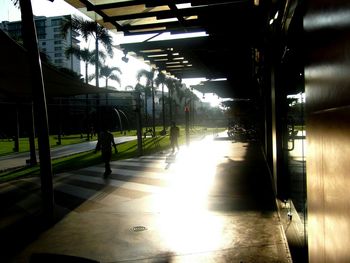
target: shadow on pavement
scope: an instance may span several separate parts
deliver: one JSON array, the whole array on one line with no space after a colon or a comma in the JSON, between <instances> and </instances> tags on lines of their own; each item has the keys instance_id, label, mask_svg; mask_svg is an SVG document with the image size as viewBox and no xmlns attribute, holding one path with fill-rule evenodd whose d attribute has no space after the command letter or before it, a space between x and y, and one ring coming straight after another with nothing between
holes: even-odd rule
<instances>
[{"instance_id":1,"label":"shadow on pavement","mask_svg":"<svg viewBox=\"0 0 350 263\"><path fill-rule=\"evenodd\" d=\"M276 207L269 173L259 144L255 142L250 142L246 147L246 154L242 160L234 160L228 157L226 161L217 166L215 181L214 185L210 194L210 209L216 211L224 211L228 212L235 211L250 211L269 212L276 211Z\"/></svg>"}]
</instances>

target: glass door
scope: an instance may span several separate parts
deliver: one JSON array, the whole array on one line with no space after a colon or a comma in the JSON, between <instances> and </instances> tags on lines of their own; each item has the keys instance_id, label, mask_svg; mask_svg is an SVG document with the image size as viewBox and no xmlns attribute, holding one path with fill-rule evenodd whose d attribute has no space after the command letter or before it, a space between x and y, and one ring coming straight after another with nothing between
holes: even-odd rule
<instances>
[{"instance_id":1,"label":"glass door","mask_svg":"<svg viewBox=\"0 0 350 263\"><path fill-rule=\"evenodd\" d=\"M292 255L293 262L307 262L308 258L307 253L307 199L306 176L306 140L305 117L304 111L305 107L305 94L301 92L298 94L288 95L287 98L288 107L287 116L287 124L288 138L287 147L284 147L285 153L287 160L287 171L289 179L289 196L288 200L285 200L285 205L287 217L287 226L285 230Z\"/></svg>"}]
</instances>

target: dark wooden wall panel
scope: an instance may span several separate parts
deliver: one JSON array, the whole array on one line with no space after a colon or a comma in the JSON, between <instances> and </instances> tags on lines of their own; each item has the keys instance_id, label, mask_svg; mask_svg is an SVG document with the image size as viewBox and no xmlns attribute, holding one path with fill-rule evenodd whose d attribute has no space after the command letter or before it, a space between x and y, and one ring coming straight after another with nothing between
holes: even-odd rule
<instances>
[{"instance_id":1,"label":"dark wooden wall panel","mask_svg":"<svg viewBox=\"0 0 350 263\"><path fill-rule=\"evenodd\" d=\"M310 0L304 20L306 55L305 78L306 100L307 120L306 125L308 149L307 158L308 215L309 255L309 261L317 263L328 262L350 262L350 251L349 247L350 241L350 1L321 0Z\"/></svg>"}]
</instances>

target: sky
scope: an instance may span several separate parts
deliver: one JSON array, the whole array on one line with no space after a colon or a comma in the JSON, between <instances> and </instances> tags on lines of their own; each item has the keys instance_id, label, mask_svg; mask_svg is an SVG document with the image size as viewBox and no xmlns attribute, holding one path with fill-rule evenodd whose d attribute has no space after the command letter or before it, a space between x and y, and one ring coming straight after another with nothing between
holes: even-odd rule
<instances>
[{"instance_id":1,"label":"sky","mask_svg":"<svg viewBox=\"0 0 350 263\"><path fill-rule=\"evenodd\" d=\"M46 0L31 0L34 15L39 16L57 16L71 14L75 14L86 18L86 16L63 0L56 0L53 2ZM115 50L115 57L111 60L107 60L107 64L118 67L122 70L121 81L122 79L121 87L116 83L110 83L119 89L123 89L125 86L130 85L134 86L136 84L135 69L148 68L144 63L132 57L129 57L129 63L120 62L123 55L121 51ZM13 5L13 0L0 0L0 21L17 21L21 19L19 9ZM203 94L195 92L200 99L205 102L209 102L213 106L218 106L221 100L215 94L206 94L204 100ZM127 42L136 42L144 39L144 37L140 39L138 38L125 37L120 34L114 34L113 41L116 45ZM197 84L201 81L206 80L201 78L202 79L183 79L183 82L189 87ZM93 42L91 43L84 43L91 48L92 48ZM205 34L201 33L193 36L204 36ZM168 36L160 35L158 40ZM100 84L101 86L105 83L100 79ZM82 64L81 72L83 73L84 69ZM93 67L90 67L91 73L93 73ZM82 47L85 45L82 40ZM120 61L116 65L115 61ZM184 37L180 35L179 37Z\"/></svg>"}]
</instances>

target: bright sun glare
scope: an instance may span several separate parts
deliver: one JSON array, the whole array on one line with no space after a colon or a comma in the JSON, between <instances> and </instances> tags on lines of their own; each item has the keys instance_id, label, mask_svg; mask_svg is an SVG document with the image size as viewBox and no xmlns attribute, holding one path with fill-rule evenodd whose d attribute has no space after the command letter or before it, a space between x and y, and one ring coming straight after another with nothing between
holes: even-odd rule
<instances>
[{"instance_id":1,"label":"bright sun glare","mask_svg":"<svg viewBox=\"0 0 350 263\"><path fill-rule=\"evenodd\" d=\"M208 139L205 143L200 143L192 142L190 148L183 148L178 154L173 157L177 160L170 167L168 177L169 188L158 196L154 201L154 205L160 214L158 224L163 238L166 245L179 253L214 250L219 248L222 240L221 235L224 225L223 219L216 216L208 211L208 199L210 195L210 190L213 186L218 160L213 156L221 156L216 153L223 150L213 143L212 139Z\"/></svg>"}]
</instances>

